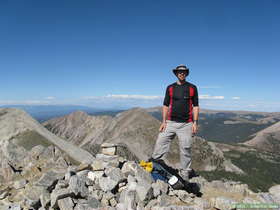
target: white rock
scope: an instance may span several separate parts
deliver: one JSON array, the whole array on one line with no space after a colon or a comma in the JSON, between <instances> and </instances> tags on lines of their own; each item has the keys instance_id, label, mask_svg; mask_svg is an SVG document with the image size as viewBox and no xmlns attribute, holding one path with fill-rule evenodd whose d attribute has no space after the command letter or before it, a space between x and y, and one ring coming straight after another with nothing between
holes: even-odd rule
<instances>
[{"instance_id":1,"label":"white rock","mask_svg":"<svg viewBox=\"0 0 280 210\"><path fill-rule=\"evenodd\" d=\"M280 196L280 185L274 185L276 186L271 186L273 187L269 188L269 193L273 194L274 195Z\"/></svg>"},{"instance_id":2,"label":"white rock","mask_svg":"<svg viewBox=\"0 0 280 210\"><path fill-rule=\"evenodd\" d=\"M115 155L116 153L116 147L109 147L107 148L102 148L102 154L109 155Z\"/></svg>"},{"instance_id":3,"label":"white rock","mask_svg":"<svg viewBox=\"0 0 280 210\"><path fill-rule=\"evenodd\" d=\"M105 171L91 171L89 172L88 173L88 178L93 181L95 182L96 180L103 176L104 172Z\"/></svg>"}]
</instances>

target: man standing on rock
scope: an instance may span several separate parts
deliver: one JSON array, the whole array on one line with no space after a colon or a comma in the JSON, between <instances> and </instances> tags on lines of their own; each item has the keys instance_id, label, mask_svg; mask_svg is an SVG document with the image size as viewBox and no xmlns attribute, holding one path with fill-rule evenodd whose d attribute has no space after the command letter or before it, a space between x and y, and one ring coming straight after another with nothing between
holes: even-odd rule
<instances>
[{"instance_id":1,"label":"man standing on rock","mask_svg":"<svg viewBox=\"0 0 280 210\"><path fill-rule=\"evenodd\" d=\"M193 134L197 133L198 128L199 105L197 87L194 85L186 81L186 77L187 77L189 73L189 69L184 65L178 65L173 71L173 72L179 80L172 84L167 87L163 105L163 120L159 130L160 131L152 156L153 159L162 159L169 149L170 144L172 139L177 135L179 140L180 156L180 161L181 165L180 174L183 179L187 181L189 178L189 174L191 170L190 166L191 164L191 150L192 138Z\"/></svg>"}]
</instances>

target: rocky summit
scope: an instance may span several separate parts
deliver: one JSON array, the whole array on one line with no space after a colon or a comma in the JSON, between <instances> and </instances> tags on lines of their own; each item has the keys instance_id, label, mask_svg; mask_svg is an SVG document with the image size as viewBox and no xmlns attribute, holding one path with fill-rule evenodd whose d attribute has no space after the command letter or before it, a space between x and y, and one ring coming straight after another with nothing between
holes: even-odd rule
<instances>
[{"instance_id":1,"label":"rocky summit","mask_svg":"<svg viewBox=\"0 0 280 210\"><path fill-rule=\"evenodd\" d=\"M44 147L40 145L36 146L27 154L28 162L27 167L21 169L9 182L1 183L0 194L0 209L7 209L20 210L35 209L44 210L48 209L63 210L89 210L93 209L106 210L116 209L123 210L127 209L132 210L146 210L150 209L155 210L188 210L219 209L224 210L235 209L235 205L245 204L252 203L250 204L267 203L280 204L280 185L272 186L268 192L255 193L250 190L247 185L236 182L229 181L225 182L217 180L209 182L200 176L192 178L189 182L199 184L201 194L199 197L193 193L182 190L175 190L168 184L160 180L154 181L150 173L143 169L137 162L129 160L117 155L118 145L108 143L101 146L100 152L91 163L84 163L76 165L64 158L63 152L54 146Z\"/></svg>"},{"instance_id":2,"label":"rocky summit","mask_svg":"<svg viewBox=\"0 0 280 210\"><path fill-rule=\"evenodd\" d=\"M275 206L280 204L280 185L275 185L269 188L267 192L254 192L244 183L225 180L218 180L208 181L202 176L197 176L190 179L191 184L200 186L200 193L189 190L175 190L165 182L153 179L150 173L143 169L139 164L139 158L148 156L152 148L151 139L144 148L148 148L145 154L141 156L142 151L138 145L131 145L135 136L144 144L146 139L153 137L155 132L147 133L147 135L139 135L152 126L145 126L146 118L153 125L152 130L157 129L158 122L143 111L138 109L125 112L111 119L111 123L107 125L103 135L96 135L102 140L110 139L114 141L101 141L95 152L84 150L68 140L64 139L63 135L59 137L48 130L22 110L14 109L0 109L0 210L33 210L37 209L44 210L88 210L93 209L146 210L150 209L154 210L215 209L225 210L232 209L239 205L256 204L270 204ZM223 151L230 149L228 145L216 145L201 138L197 138L193 147L194 157L194 168L203 169L209 172L216 169L235 172L242 175L245 173L224 157ZM88 121L93 120L86 115L78 112L72 116L74 125L80 125L79 121L73 120L78 116ZM85 126L80 134L87 134L89 128ZM75 139L76 133L65 132ZM176 160L169 158L169 164L173 164ZM87 139L92 139L94 133L90 133ZM67 131L73 130L71 124L69 124ZM176 152L175 148L171 148L171 154ZM82 146L92 146L87 143ZM136 133L132 132L136 127ZM91 126L95 126L94 122Z\"/></svg>"}]
</instances>

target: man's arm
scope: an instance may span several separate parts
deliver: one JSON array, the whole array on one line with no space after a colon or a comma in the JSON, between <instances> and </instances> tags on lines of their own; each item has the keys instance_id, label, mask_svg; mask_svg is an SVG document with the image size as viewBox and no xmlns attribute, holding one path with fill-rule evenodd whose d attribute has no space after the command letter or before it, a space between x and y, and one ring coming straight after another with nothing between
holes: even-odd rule
<instances>
[{"instance_id":1,"label":"man's arm","mask_svg":"<svg viewBox=\"0 0 280 210\"><path fill-rule=\"evenodd\" d=\"M167 125L167 122L166 122L168 114L169 107L165 105L163 105L162 114L162 122L160 127L159 130L161 132L165 130Z\"/></svg>"},{"instance_id":2,"label":"man's arm","mask_svg":"<svg viewBox=\"0 0 280 210\"><path fill-rule=\"evenodd\" d=\"M165 96L163 104L162 113L162 123L159 129L160 132L164 131L166 127L167 124L166 123L167 118L168 114L169 106L170 102L169 87L169 85L166 89Z\"/></svg>"},{"instance_id":3,"label":"man's arm","mask_svg":"<svg viewBox=\"0 0 280 210\"><path fill-rule=\"evenodd\" d=\"M163 105L162 114L162 123L166 123L167 118L168 114L169 107L165 105Z\"/></svg>"},{"instance_id":4,"label":"man's arm","mask_svg":"<svg viewBox=\"0 0 280 210\"><path fill-rule=\"evenodd\" d=\"M199 106L195 106L194 108L193 106L193 118L194 122L192 128L192 132L193 134L197 133L198 129L198 124L199 110Z\"/></svg>"},{"instance_id":5,"label":"man's arm","mask_svg":"<svg viewBox=\"0 0 280 210\"><path fill-rule=\"evenodd\" d=\"M193 106L193 117L194 121L198 121L199 113L199 106L195 106L194 108Z\"/></svg>"},{"instance_id":6,"label":"man's arm","mask_svg":"<svg viewBox=\"0 0 280 210\"><path fill-rule=\"evenodd\" d=\"M197 88L195 85L194 95L193 104L193 118L194 122L192 128L192 133L194 134L198 132L198 125L199 109L199 100Z\"/></svg>"}]
</instances>

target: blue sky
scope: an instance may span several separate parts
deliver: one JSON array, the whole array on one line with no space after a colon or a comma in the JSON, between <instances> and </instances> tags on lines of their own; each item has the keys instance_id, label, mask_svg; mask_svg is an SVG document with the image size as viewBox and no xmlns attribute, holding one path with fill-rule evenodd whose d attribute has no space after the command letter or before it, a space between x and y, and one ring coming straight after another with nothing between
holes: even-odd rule
<instances>
[{"instance_id":1,"label":"blue sky","mask_svg":"<svg viewBox=\"0 0 280 210\"><path fill-rule=\"evenodd\" d=\"M138 106L147 107L161 105L166 86L176 80L171 69L180 64L186 64L190 69L190 74L187 80L198 86L201 108L235 110L280 111L279 85L280 47L280 18L279 14L280 2L276 0L194 1L165 0L157 1L145 0L139 1L125 0L51 1L12 0L14 1L0 1L0 91L0 104L75 104L111 108Z\"/></svg>"}]
</instances>

